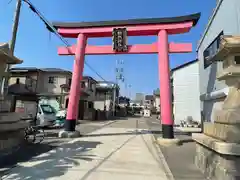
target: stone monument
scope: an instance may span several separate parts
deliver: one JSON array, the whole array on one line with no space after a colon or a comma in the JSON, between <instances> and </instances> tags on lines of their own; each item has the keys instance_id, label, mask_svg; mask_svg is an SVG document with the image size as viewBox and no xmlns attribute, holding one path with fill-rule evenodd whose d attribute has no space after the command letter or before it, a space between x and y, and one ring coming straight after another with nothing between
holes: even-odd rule
<instances>
[{"instance_id":1,"label":"stone monument","mask_svg":"<svg viewBox=\"0 0 240 180\"><path fill-rule=\"evenodd\" d=\"M9 50L9 45L6 43L0 43L0 91L1 89L0 98L0 164L4 164L5 160L9 160L4 157L9 154L14 150L23 142L24 138L24 129L28 126L27 122L20 121L21 115L20 113L12 112L11 109L11 105L12 97L8 96L6 92L4 90L4 79L10 75L9 72L6 72L6 68L7 64L13 65L22 63L22 60L21 60L14 56L10 55Z\"/></svg>"},{"instance_id":2,"label":"stone monument","mask_svg":"<svg viewBox=\"0 0 240 180\"><path fill-rule=\"evenodd\" d=\"M200 170L210 179L217 180L240 180L240 36L222 36L219 49L215 56L210 59L214 61L219 60L223 61L223 69L217 76L217 80L224 80L226 84L229 88L229 92L223 104L222 109L214 112L214 123L209 123L205 122L203 128L203 134L193 134L193 138L196 142L196 150L195 163Z\"/></svg>"}]
</instances>

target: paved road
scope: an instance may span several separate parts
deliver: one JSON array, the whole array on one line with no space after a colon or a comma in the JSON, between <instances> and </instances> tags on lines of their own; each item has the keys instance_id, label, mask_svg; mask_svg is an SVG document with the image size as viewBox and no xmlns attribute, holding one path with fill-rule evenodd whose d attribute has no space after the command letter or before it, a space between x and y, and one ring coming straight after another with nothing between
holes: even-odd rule
<instances>
[{"instance_id":1,"label":"paved road","mask_svg":"<svg viewBox=\"0 0 240 180\"><path fill-rule=\"evenodd\" d=\"M156 116L153 115L151 118L145 118L148 126L150 130L156 133L160 133L162 129L162 127L160 122L161 121L157 119Z\"/></svg>"},{"instance_id":2,"label":"paved road","mask_svg":"<svg viewBox=\"0 0 240 180\"><path fill-rule=\"evenodd\" d=\"M112 123L116 122L114 121L95 121L97 122L91 121L84 121L83 123L79 124L76 126L76 130L77 130L83 135L85 135L92 132L109 125ZM43 143L47 143L52 145L57 146L62 143L66 141L69 141L69 139L64 139L58 138L58 132L63 129L48 129L46 130L45 131L46 137Z\"/></svg>"},{"instance_id":3,"label":"paved road","mask_svg":"<svg viewBox=\"0 0 240 180\"><path fill-rule=\"evenodd\" d=\"M191 137L184 135L177 135L176 134L177 138L186 139L186 143L183 144L183 146L175 147L176 146L170 147L160 147L163 154L171 172L176 180L188 180L196 179L196 180L200 179L204 180L203 175L199 171L194 164L195 146L195 142L188 141ZM94 131L104 127L104 124L109 123L105 127L117 129L117 128L142 129L144 133L155 132L154 136L156 137L161 136L161 126L159 122L156 118L149 118L134 117L127 119L123 119L117 120L113 122L102 122L88 123L80 124L78 128L83 135L88 136L87 134ZM58 130L50 130L47 132L51 132L49 137L45 140L43 144L37 145L30 147L26 148L19 153L17 153L12 157L5 162L6 163L11 165L14 161L14 158L18 158L18 161L22 162L27 161L33 157L45 152L49 151L55 148L65 141L68 141L68 139L60 139L56 137ZM101 131L101 134L99 134L99 137L104 136L118 135L118 133L106 134L102 133L105 131ZM132 131L128 133L132 135ZM95 134L96 137L98 134ZM1 169L1 162L0 167Z\"/></svg>"},{"instance_id":4,"label":"paved road","mask_svg":"<svg viewBox=\"0 0 240 180\"><path fill-rule=\"evenodd\" d=\"M43 142L40 144L28 145L20 147L22 148L18 148L10 155L4 155L4 157L0 157L0 175L7 170L19 162L24 162L29 160L33 157L38 155L49 151L57 147L63 143L69 141L69 139L66 139L58 138L58 132L62 129L47 129L49 130L45 130L46 136ZM92 122L88 121L90 122L84 122L84 124L80 124L75 128L80 131L82 135L85 135L99 129L104 127L105 126L114 122L115 121L104 121Z\"/></svg>"},{"instance_id":5,"label":"paved road","mask_svg":"<svg viewBox=\"0 0 240 180\"><path fill-rule=\"evenodd\" d=\"M47 129L49 130L45 130L46 136L44 140L41 144L36 144L29 146L23 146L15 151L12 155L7 155L3 158L0 158L0 173L13 166L17 163L27 161L33 157L38 155L49 151L57 147L63 143L69 141L69 139L66 139L58 138L58 132L62 129ZM119 120L111 121L104 121L88 122L86 121L80 124L76 127L77 130L81 132L82 135L87 135L87 134L97 130L106 126L118 128L133 128L148 129L149 125L143 121L138 121L140 117L136 116L138 117L129 118L132 120L128 120L128 118L124 118ZM148 122L151 122L151 118L150 121ZM145 119L148 120L150 119Z\"/></svg>"},{"instance_id":6,"label":"paved road","mask_svg":"<svg viewBox=\"0 0 240 180\"><path fill-rule=\"evenodd\" d=\"M167 178L170 174L166 173L165 168L166 164L162 156L158 156L158 152L152 140L153 136L147 131L147 127L146 119L140 118L130 118L127 120L119 120L105 127L84 136L63 144L61 147L33 158L30 161L19 163L17 167L10 170L2 179L5 180L40 179L59 180L64 179L74 180L78 179L85 180L113 180L111 179L120 180L144 179L155 180L170 180Z\"/></svg>"}]
</instances>

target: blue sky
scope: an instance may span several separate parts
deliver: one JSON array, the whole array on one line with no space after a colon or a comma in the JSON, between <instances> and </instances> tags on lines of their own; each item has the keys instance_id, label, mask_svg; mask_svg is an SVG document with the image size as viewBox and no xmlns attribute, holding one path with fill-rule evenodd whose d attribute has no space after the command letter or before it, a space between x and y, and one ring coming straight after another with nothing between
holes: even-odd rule
<instances>
[{"instance_id":1,"label":"blue sky","mask_svg":"<svg viewBox=\"0 0 240 180\"><path fill-rule=\"evenodd\" d=\"M118 20L134 18L172 17L177 16L186 15L198 12L202 13L201 19L196 27L192 29L190 33L179 35L170 36L170 40L176 42L189 42L193 43L193 53L185 54L174 54L170 55L170 61L171 67L175 67L179 65L192 60L196 58L196 45L207 23L209 17L216 3L216 0L204 0L200 1L194 0L122 0L120 1L108 0L36 0L30 0L43 14L49 21L89 21L112 20ZM21 14L15 54L18 57L25 61L21 66L48 67L55 67L72 70L73 56L57 56L57 47L64 44L54 35L49 33L45 26L36 15L31 12L26 4L23 4ZM157 63L157 55L108 55L104 56L86 56L85 60L100 74L107 80L115 81L115 60L120 59L124 60L126 82L131 85L131 94L133 97L136 92L150 93L159 86ZM13 17L15 6L15 0L8 4L9 0L0 0L0 42L6 42L10 40ZM130 44L145 43L152 43L156 41L156 37L131 37L127 40ZM87 43L99 45L111 44L111 38L103 38L99 39L92 39ZM83 74L89 75L100 81L99 77L86 66ZM68 40L71 44L75 43L75 39Z\"/></svg>"}]
</instances>

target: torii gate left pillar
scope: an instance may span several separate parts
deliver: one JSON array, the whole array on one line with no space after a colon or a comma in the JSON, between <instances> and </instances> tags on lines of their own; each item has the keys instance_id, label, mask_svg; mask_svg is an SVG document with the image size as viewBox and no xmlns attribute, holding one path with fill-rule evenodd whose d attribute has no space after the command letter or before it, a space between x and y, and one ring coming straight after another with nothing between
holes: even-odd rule
<instances>
[{"instance_id":1,"label":"torii gate left pillar","mask_svg":"<svg viewBox=\"0 0 240 180\"><path fill-rule=\"evenodd\" d=\"M77 38L77 44L67 48L65 47L60 47L58 51L59 55L75 55L75 59L73 68L72 81L70 91L66 122L65 123L65 130L59 134L62 137L71 137L80 136L79 132L75 130L76 122L78 118L78 107L80 96L80 83L82 79L84 66L84 56L87 55L120 54L147 54L156 53L158 54L160 90L160 102L162 130L164 139L174 139L173 126L174 122L172 112L172 95L170 83L170 78L169 53L183 53L192 52L192 45L187 43L182 44L170 43L168 41L168 36L172 34L177 34L189 32L192 27L197 24L198 19L200 18L200 14L195 14L187 16L171 18L167 19L167 18L150 19L144 19L139 25L139 20L130 20L122 22L117 21L113 22L79 23L81 24L63 23L54 23L54 25L62 36L70 38ZM113 28L122 28L122 27L126 28L129 36L136 36L157 35L158 39L157 43L146 45L128 45L128 52L117 53L112 50L112 46L91 46L87 45L87 39L93 37L111 37Z\"/></svg>"}]
</instances>

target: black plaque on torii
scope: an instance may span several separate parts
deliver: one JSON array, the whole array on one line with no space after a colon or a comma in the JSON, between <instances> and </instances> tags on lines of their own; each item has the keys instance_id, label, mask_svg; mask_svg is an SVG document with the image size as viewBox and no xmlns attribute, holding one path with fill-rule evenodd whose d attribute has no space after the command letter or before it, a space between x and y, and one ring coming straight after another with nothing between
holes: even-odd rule
<instances>
[{"instance_id":1,"label":"black plaque on torii","mask_svg":"<svg viewBox=\"0 0 240 180\"><path fill-rule=\"evenodd\" d=\"M117 52L126 52L128 50L127 41L127 29L125 28L114 28L112 34L113 46L113 50Z\"/></svg>"}]
</instances>

